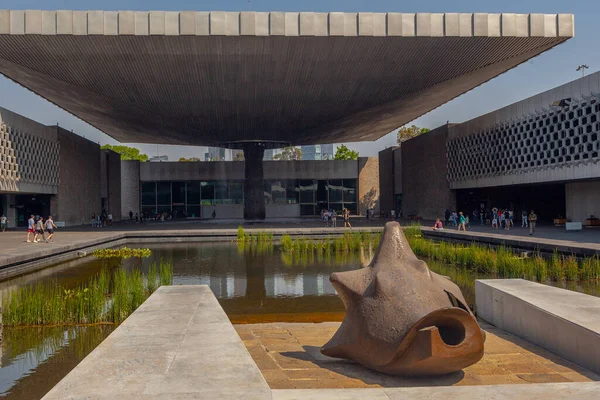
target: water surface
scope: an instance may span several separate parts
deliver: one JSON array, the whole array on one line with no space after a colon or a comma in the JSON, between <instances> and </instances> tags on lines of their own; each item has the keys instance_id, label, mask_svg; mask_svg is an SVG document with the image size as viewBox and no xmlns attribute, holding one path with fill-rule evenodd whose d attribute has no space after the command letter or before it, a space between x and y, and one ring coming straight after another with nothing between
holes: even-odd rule
<instances>
[{"instance_id":1,"label":"water surface","mask_svg":"<svg viewBox=\"0 0 600 400\"><path fill-rule=\"evenodd\" d=\"M332 272L358 269L369 264L372 258L371 250L353 254L332 253L322 256L309 255L295 256L282 252L276 247L265 245L246 246L229 243L183 243L179 244L146 244L137 247L150 247L153 255L146 259L98 259L88 257L64 263L0 283L0 291L44 281L53 281L65 288L72 288L94 276L103 268L139 268L146 272L154 261L172 260L174 268L174 285L206 284L210 286L233 323L246 323L282 321L301 322L342 321L344 308L328 278ZM0 397L8 399L39 399L61 379L116 328L112 325L78 327L4 328L0 372ZM452 266L426 260L433 271L451 277L461 288L469 305L474 304L474 279L494 277L489 275L478 274ZM600 296L599 282L569 283L548 283L552 285Z\"/></svg>"}]
</instances>

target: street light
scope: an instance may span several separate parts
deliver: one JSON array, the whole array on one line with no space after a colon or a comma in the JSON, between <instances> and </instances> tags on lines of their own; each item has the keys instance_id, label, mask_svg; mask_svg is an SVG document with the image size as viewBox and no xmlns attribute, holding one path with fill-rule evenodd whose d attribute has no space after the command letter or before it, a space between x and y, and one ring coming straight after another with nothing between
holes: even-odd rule
<instances>
[{"instance_id":1,"label":"street light","mask_svg":"<svg viewBox=\"0 0 600 400\"><path fill-rule=\"evenodd\" d=\"M586 76L585 75L585 70L589 68L589 66L585 64L581 64L583 65L578 66L576 70L576 71L580 71L581 69L582 73L582 77Z\"/></svg>"}]
</instances>

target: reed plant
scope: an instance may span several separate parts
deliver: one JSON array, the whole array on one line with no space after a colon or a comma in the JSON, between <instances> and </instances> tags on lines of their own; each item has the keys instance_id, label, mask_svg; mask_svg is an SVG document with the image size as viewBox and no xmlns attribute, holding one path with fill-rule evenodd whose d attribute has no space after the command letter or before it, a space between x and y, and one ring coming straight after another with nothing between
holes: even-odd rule
<instances>
[{"instance_id":1,"label":"reed plant","mask_svg":"<svg viewBox=\"0 0 600 400\"><path fill-rule=\"evenodd\" d=\"M133 257L144 258L150 257L151 253L151 250L147 248L137 248L133 249L126 247L118 249L98 249L93 251L92 255L97 258L125 258L125 259Z\"/></svg>"},{"instance_id":2,"label":"reed plant","mask_svg":"<svg viewBox=\"0 0 600 400\"><path fill-rule=\"evenodd\" d=\"M543 282L549 278L554 281L565 281L600 280L600 257L596 256L579 260L574 256L563 257L556 250L551 258L547 260L536 254L532 257L520 257L509 248L504 246L494 248L474 243L466 245L444 242L436 242L423 238L419 228L415 226L405 228L405 234L414 253L421 256L446 263L465 267L480 273L484 273L503 278L520 278Z\"/></svg>"},{"instance_id":3,"label":"reed plant","mask_svg":"<svg viewBox=\"0 0 600 400\"><path fill-rule=\"evenodd\" d=\"M173 271L172 263L161 261L157 271L157 266L151 267L147 278L139 269L134 269L128 272L124 269L118 267L111 278L109 270L103 270L97 275L77 287L68 289L60 287L56 281L44 282L34 285L22 287L3 293L2 321L5 326L79 325L103 323L117 323L123 320L145 301L150 294L159 286L172 284Z\"/></svg>"}]
</instances>

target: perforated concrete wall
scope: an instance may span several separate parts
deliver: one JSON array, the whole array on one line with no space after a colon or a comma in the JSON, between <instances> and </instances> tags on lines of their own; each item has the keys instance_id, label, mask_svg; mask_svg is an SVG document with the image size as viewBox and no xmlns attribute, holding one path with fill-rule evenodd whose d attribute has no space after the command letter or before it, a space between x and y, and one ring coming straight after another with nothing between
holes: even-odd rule
<instances>
[{"instance_id":1,"label":"perforated concrete wall","mask_svg":"<svg viewBox=\"0 0 600 400\"><path fill-rule=\"evenodd\" d=\"M508 185L596 178L600 177L600 74L596 73L583 78L457 126L450 135L447 143L448 161L448 178L451 188L461 188Z\"/></svg>"},{"instance_id":2,"label":"perforated concrete wall","mask_svg":"<svg viewBox=\"0 0 600 400\"><path fill-rule=\"evenodd\" d=\"M13 192L56 193L59 181L59 144L55 137L47 137L29 132L21 127L16 127L0 121L0 191Z\"/></svg>"}]
</instances>

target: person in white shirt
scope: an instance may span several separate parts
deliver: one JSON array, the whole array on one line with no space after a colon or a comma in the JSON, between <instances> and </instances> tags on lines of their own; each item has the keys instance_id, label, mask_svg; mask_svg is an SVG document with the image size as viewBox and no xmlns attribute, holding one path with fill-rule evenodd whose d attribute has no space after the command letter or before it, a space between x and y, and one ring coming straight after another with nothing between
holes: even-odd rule
<instances>
[{"instance_id":1,"label":"person in white shirt","mask_svg":"<svg viewBox=\"0 0 600 400\"><path fill-rule=\"evenodd\" d=\"M34 215L31 215L29 220L28 221L28 227L27 240L26 238L27 243L31 243L30 236L31 235L33 234L35 238L35 224Z\"/></svg>"},{"instance_id":2,"label":"person in white shirt","mask_svg":"<svg viewBox=\"0 0 600 400\"><path fill-rule=\"evenodd\" d=\"M8 221L8 220L5 215L1 215L0 218L0 231L5 233Z\"/></svg>"},{"instance_id":3,"label":"person in white shirt","mask_svg":"<svg viewBox=\"0 0 600 400\"><path fill-rule=\"evenodd\" d=\"M108 219L108 225L111 226L112 226L112 221L113 217L112 214L109 213L107 217Z\"/></svg>"},{"instance_id":4,"label":"person in white shirt","mask_svg":"<svg viewBox=\"0 0 600 400\"><path fill-rule=\"evenodd\" d=\"M45 223L46 227L46 231L47 231L49 235L47 239L46 240L47 244L49 242L53 242L54 228L55 230L56 226L53 221L52 216L49 216Z\"/></svg>"}]
</instances>

